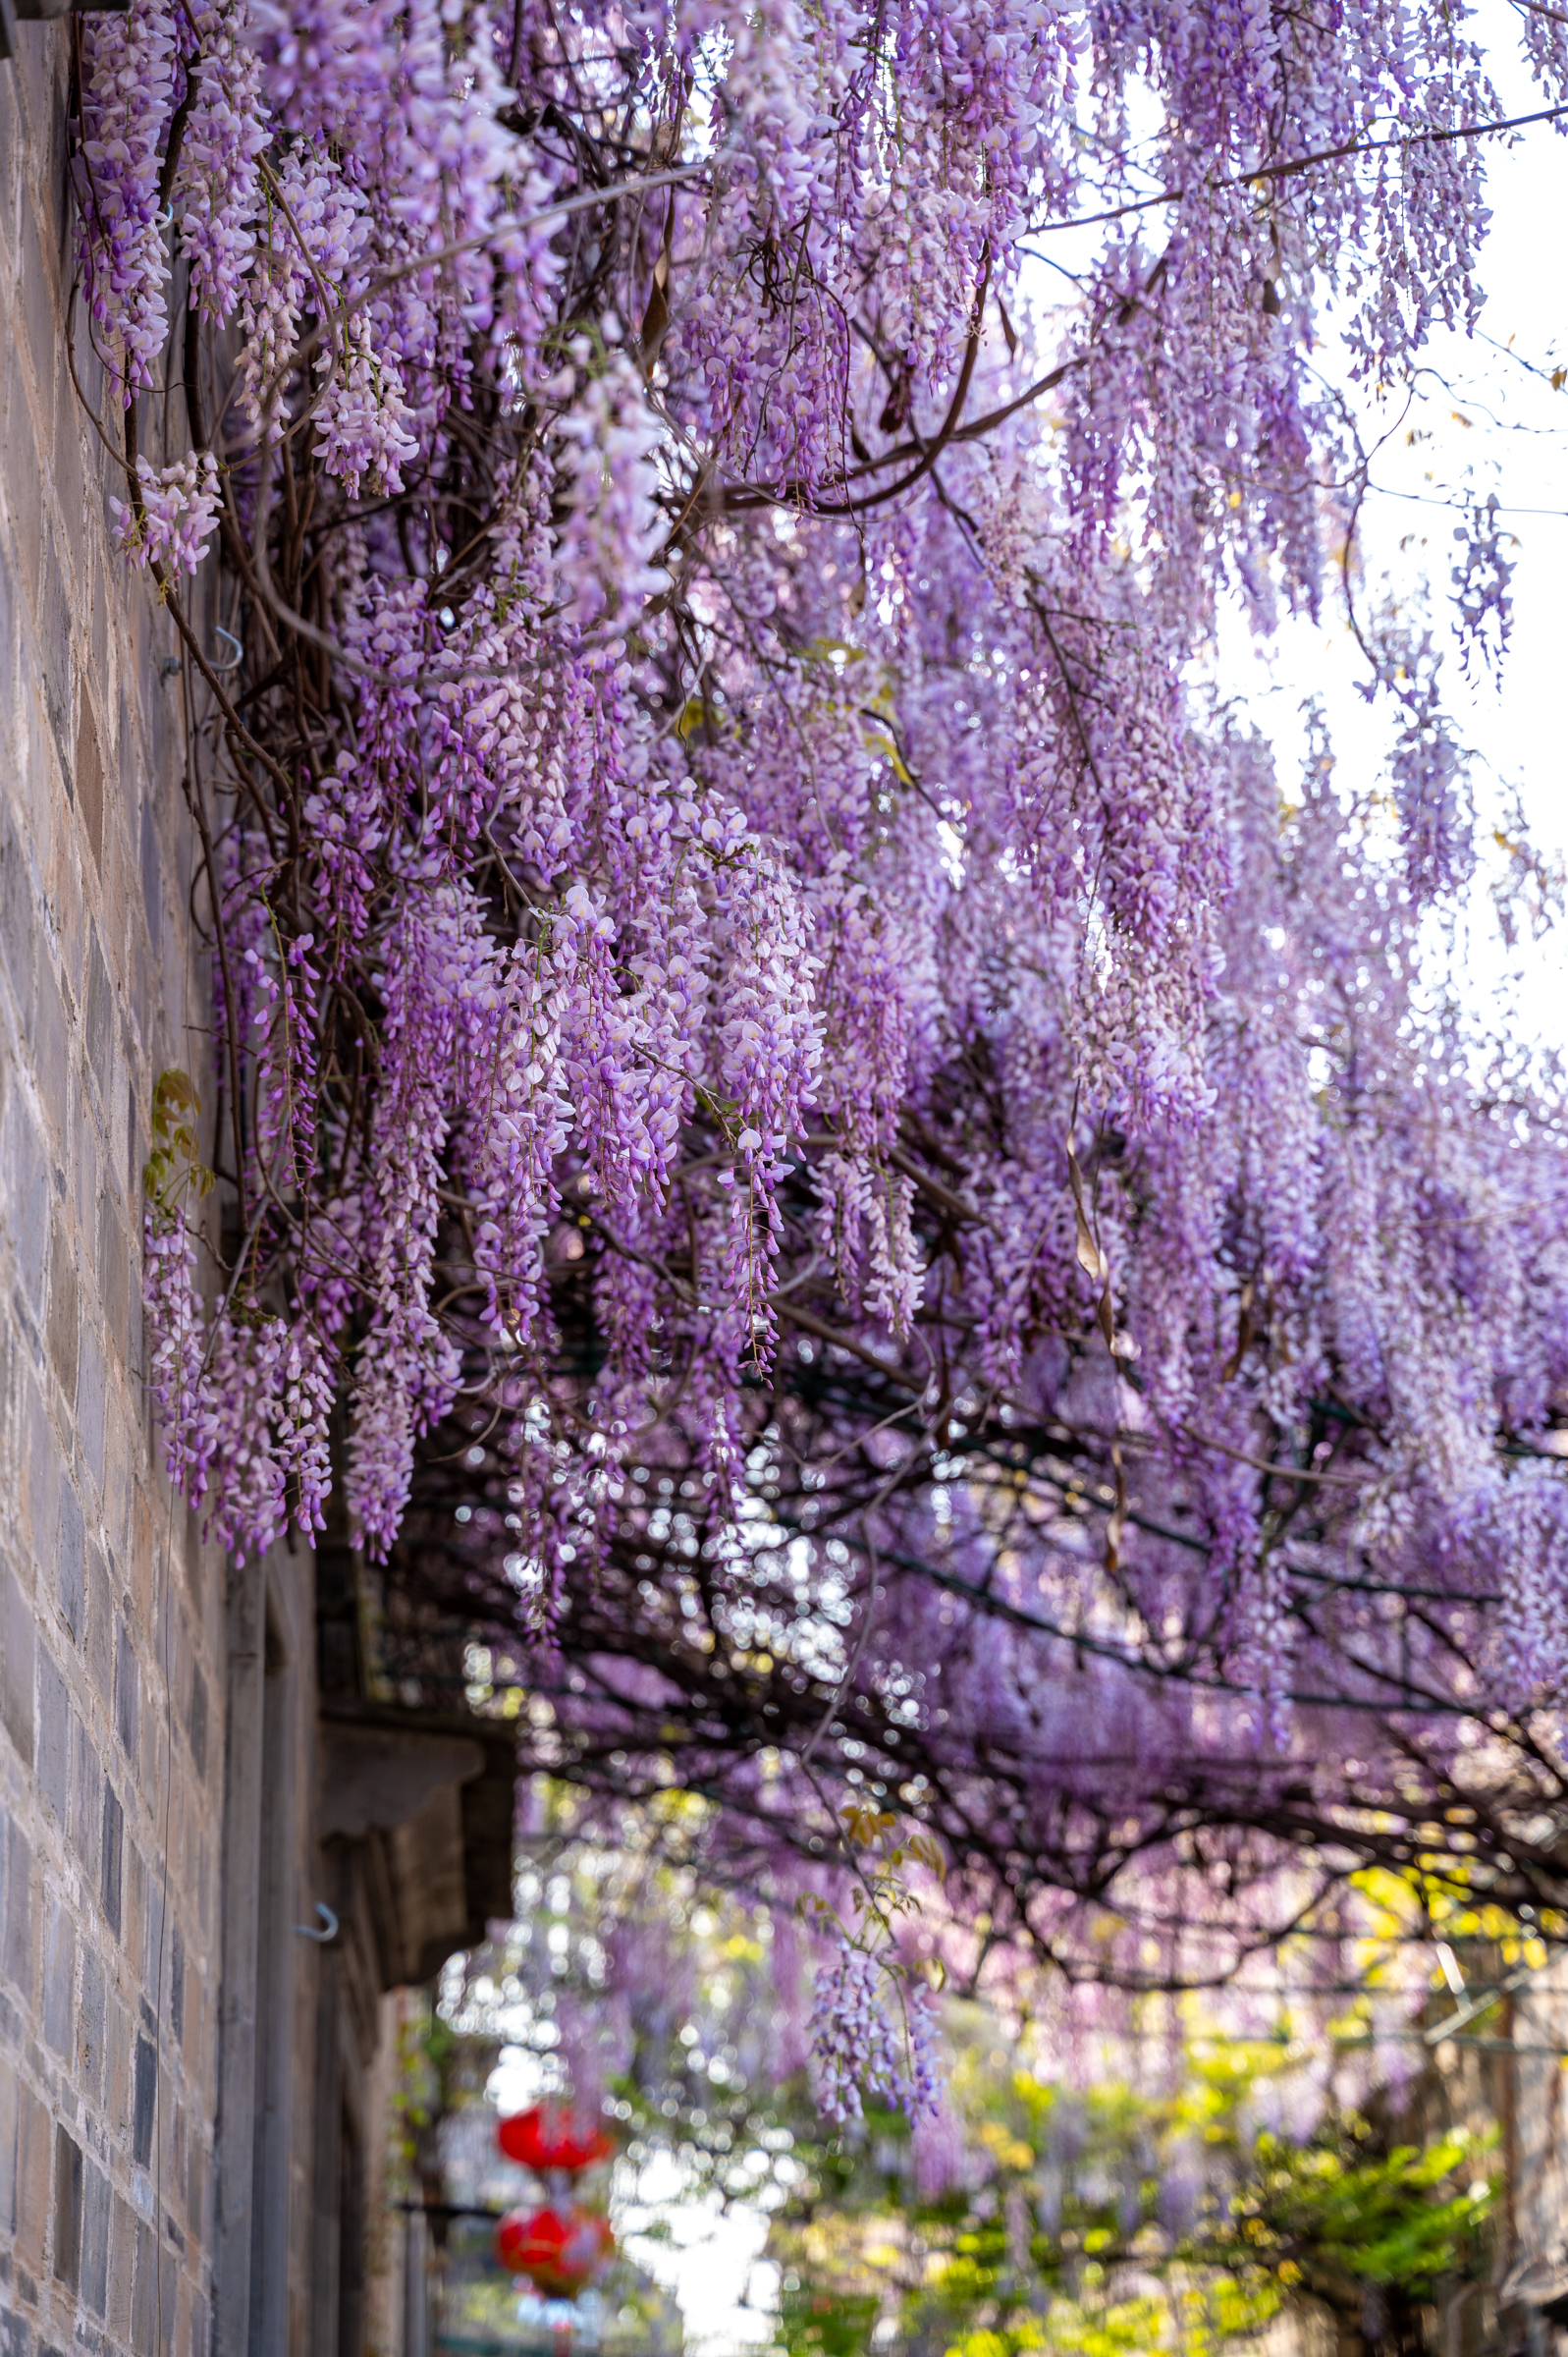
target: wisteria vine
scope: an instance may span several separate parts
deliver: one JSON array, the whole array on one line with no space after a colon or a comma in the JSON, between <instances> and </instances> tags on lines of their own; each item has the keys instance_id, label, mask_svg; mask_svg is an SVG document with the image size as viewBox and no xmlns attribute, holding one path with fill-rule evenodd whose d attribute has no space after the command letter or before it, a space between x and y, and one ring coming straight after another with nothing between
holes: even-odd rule
<instances>
[{"instance_id":1,"label":"wisteria vine","mask_svg":"<svg viewBox=\"0 0 1568 2357\"><path fill-rule=\"evenodd\" d=\"M372 1578L459 1587L474 1617L561 1667L551 1743L632 1779L680 1737L747 1829L821 1842L820 1791L919 1757L899 1789L1039 1940L1055 1905L1144 1875L1170 1950L1191 1918L1357 1825L1355 1792L1462 1791L1478 1726L1536 1746L1524 1781L1559 1775L1539 1719L1568 1675L1568 1507L1555 1439L1568 1409L1568 1171L1556 1084L1477 1050L1423 985L1423 927L1474 875L1476 823L1430 650L1357 624L1400 725L1395 826L1320 752L1300 789L1192 682L1225 599L1262 630L1318 606L1365 475L1310 355L1332 332L1373 385L1408 376L1432 328L1475 319L1485 127L1500 113L1462 10L1363 0L1229 8L999 0L553 6L519 0L137 0L80 31L79 267L128 463L118 537L171 604L192 670L188 790L201 828L218 1039L204 1130L159 1170L145 1232L150 1364L172 1477L239 1555L341 1513ZM1462 629L1488 659L1506 640L1508 563L1494 512L1477 511L1454 574ZM181 584L215 550L230 666L192 629ZM1552 109L1568 87L1562 38L1532 16L1528 52ZM866 1996L851 1960L822 2002L845 2026Z\"/></svg>"}]
</instances>

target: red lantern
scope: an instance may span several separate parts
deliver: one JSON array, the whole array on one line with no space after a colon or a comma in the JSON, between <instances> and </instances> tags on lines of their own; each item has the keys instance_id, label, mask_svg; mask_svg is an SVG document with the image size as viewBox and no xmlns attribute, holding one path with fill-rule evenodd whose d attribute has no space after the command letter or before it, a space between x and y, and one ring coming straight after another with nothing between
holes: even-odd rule
<instances>
[{"instance_id":1,"label":"red lantern","mask_svg":"<svg viewBox=\"0 0 1568 2357\"><path fill-rule=\"evenodd\" d=\"M498 2142L504 2155L537 2171L562 2170L573 2173L610 2157L615 2148L612 2140L595 2122L563 2104L543 2104L505 2118L498 2125Z\"/></svg>"},{"instance_id":2,"label":"red lantern","mask_svg":"<svg viewBox=\"0 0 1568 2357\"><path fill-rule=\"evenodd\" d=\"M511 2275L528 2276L540 2292L551 2297L572 2297L582 2288L614 2241L607 2219L569 2206L564 2211L548 2206L533 2212L513 2211L501 2220L496 2232L495 2246L498 2259Z\"/></svg>"}]
</instances>

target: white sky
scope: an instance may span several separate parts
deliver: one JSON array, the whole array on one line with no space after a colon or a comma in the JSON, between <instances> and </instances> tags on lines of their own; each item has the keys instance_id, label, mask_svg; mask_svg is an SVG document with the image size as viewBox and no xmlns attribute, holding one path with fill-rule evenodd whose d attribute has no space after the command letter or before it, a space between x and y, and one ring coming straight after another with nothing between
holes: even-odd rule
<instances>
[{"instance_id":1,"label":"white sky","mask_svg":"<svg viewBox=\"0 0 1568 2357\"><path fill-rule=\"evenodd\" d=\"M1401 593L1432 582L1431 618L1442 642L1458 515L1448 506L1497 495L1503 526L1514 535L1514 635L1499 688L1485 675L1472 686L1460 677L1456 649L1443 663L1444 703L1476 754L1476 795L1487 828L1517 789L1539 850L1568 857L1568 728L1563 715L1565 571L1568 566L1568 390L1556 393L1494 346L1507 347L1539 367L1568 360L1568 295L1559 250L1568 223L1568 138L1544 124L1487 143L1492 222L1477 274L1488 297L1475 336L1436 336L1411 405L1372 468L1378 490L1361 509L1363 574L1358 602L1364 621L1386 576ZM1217 676L1227 692L1241 695L1276 747L1280 788L1293 792L1306 740L1300 707L1310 695L1323 704L1344 783L1375 784L1393 734L1385 705L1370 709L1356 688L1367 667L1330 593L1321 627L1288 623L1270 646L1256 645L1238 615L1221 629ZM1501 1022L1549 1040L1560 1034L1559 1011L1568 974L1563 942L1503 954L1482 892L1459 962L1473 1000L1495 994ZM1516 13L1506 0L1482 0L1475 12L1505 117L1530 112L1543 103L1519 58ZM1405 398L1385 411L1351 386L1326 314L1316 358L1325 377L1350 393L1369 448L1392 425ZM1045 233L1038 248L1067 269L1088 266L1101 232ZM1044 312L1073 300L1069 287L1047 266L1027 264L1022 295Z\"/></svg>"},{"instance_id":2,"label":"white sky","mask_svg":"<svg viewBox=\"0 0 1568 2357\"><path fill-rule=\"evenodd\" d=\"M1568 359L1568 291L1562 257L1568 215L1568 139L1547 124L1487 143L1491 223L1478 273L1488 297L1475 337L1436 337L1408 417L1381 450L1372 469L1379 492L1363 507L1364 613L1384 573L1399 589L1430 579L1433 622L1442 630L1457 517L1442 502L1498 495L1500 520L1514 536L1514 635L1498 686L1485 677L1468 686L1451 653L1442 674L1448 707L1478 755L1477 795L1488 820L1508 790L1519 790L1533 836L1542 850L1568 857L1568 389L1555 393L1495 345L1544 368ZM1327 607L1323 629L1288 624L1272 650L1253 649L1239 626L1221 642L1221 676L1236 683L1279 750L1280 785L1290 788L1304 743L1300 704L1316 694L1325 709L1343 776L1359 784L1376 777L1391 734L1385 709L1370 709L1356 689L1366 668L1341 614ZM1559 938L1506 957L1475 926L1467 969L1478 995L1495 990L1502 1019L1549 1042L1562 1040L1566 943ZM1485 0L1478 12L1506 114L1523 113L1542 103L1518 59L1515 12L1502 0ZM1357 402L1368 445L1394 417L1363 398ZM1336 354L1326 343L1319 357L1326 375L1346 381Z\"/></svg>"}]
</instances>

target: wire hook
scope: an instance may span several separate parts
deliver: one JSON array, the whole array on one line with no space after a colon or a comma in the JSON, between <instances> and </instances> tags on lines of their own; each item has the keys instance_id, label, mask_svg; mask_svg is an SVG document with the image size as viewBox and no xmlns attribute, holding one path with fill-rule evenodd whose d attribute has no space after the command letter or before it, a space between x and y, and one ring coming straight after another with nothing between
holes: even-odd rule
<instances>
[{"instance_id":1,"label":"wire hook","mask_svg":"<svg viewBox=\"0 0 1568 2357\"><path fill-rule=\"evenodd\" d=\"M301 1924L294 1927L296 1934L324 1945L334 1940L339 1932L339 1919L333 1910L324 1901L315 1902L315 1911L323 1920L324 1930Z\"/></svg>"},{"instance_id":2,"label":"wire hook","mask_svg":"<svg viewBox=\"0 0 1568 2357\"><path fill-rule=\"evenodd\" d=\"M236 636L220 626L216 626L216 635L219 639L226 640L235 650L234 655L226 661L212 665L213 672L226 673L238 667L243 661L243 648Z\"/></svg>"}]
</instances>

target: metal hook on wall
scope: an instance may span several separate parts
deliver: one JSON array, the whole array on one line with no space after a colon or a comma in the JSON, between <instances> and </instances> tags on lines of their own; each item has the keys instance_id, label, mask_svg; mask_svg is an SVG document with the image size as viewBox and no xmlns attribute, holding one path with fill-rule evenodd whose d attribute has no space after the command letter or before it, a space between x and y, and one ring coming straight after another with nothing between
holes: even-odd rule
<instances>
[{"instance_id":1,"label":"metal hook on wall","mask_svg":"<svg viewBox=\"0 0 1568 2357\"><path fill-rule=\"evenodd\" d=\"M315 1901L315 1911L323 1920L324 1930L301 1924L294 1927L296 1934L324 1945L334 1940L339 1932L339 1920L336 1914L325 1902Z\"/></svg>"},{"instance_id":2,"label":"metal hook on wall","mask_svg":"<svg viewBox=\"0 0 1568 2357\"><path fill-rule=\"evenodd\" d=\"M214 663L211 667L214 672L226 673L238 667L243 661L243 649L239 639L232 633L220 626L216 626L216 635L219 639L227 641L235 650L233 656L221 663Z\"/></svg>"}]
</instances>

